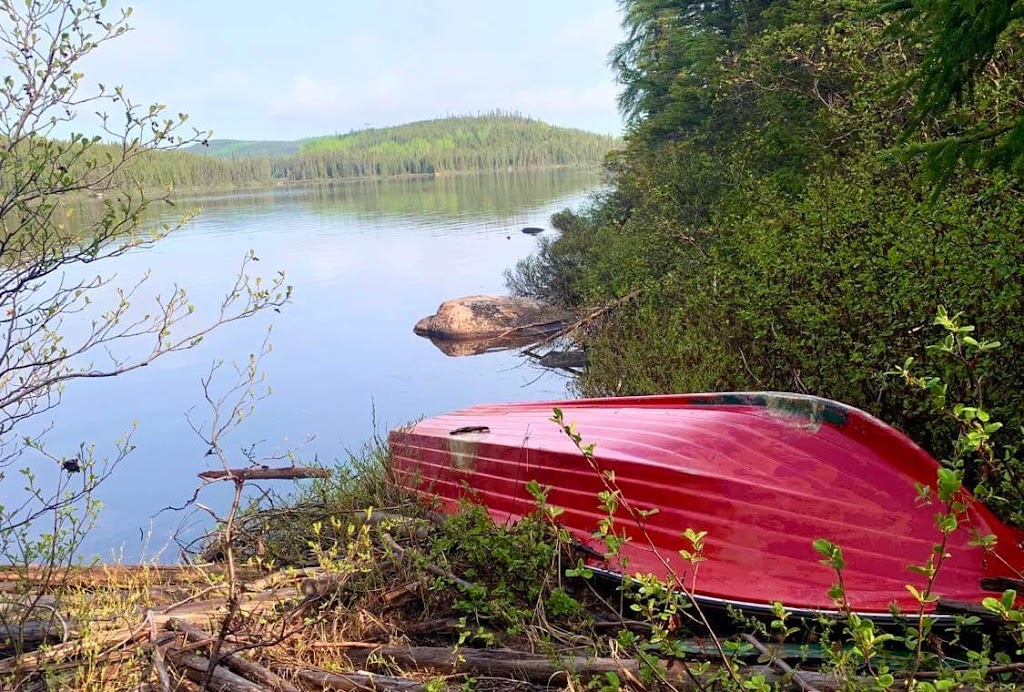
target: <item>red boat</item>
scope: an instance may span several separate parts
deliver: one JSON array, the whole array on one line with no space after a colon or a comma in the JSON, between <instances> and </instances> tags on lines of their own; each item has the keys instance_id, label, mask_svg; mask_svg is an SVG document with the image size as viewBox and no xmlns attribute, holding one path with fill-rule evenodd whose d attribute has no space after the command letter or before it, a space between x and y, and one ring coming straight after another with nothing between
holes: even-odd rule
<instances>
[{"instance_id":1,"label":"red boat","mask_svg":"<svg viewBox=\"0 0 1024 692\"><path fill-rule=\"evenodd\" d=\"M483 504L498 522L511 522L530 512L535 502L525 487L531 480L551 488L547 502L565 510L557 519L584 544L603 552L603 544L591 536L603 514L598 499L610 472L625 501L615 517L630 539L620 553L629 559L624 570L613 559L602 566L609 571L652 573L686 587L699 599L758 610L778 600L793 611L835 611L836 605L827 593L837 577L811 546L816 539L826 539L841 547L847 565L843 574L850 608L865 615L887 616L893 603L905 612L918 610L906 584L923 590L925 578L907 569L908 564L925 564L940 536L934 522L938 507L918 504L916 484L935 485L938 463L908 438L866 413L832 401L792 394L757 393L640 397L479 406L428 419L390 434L394 467L401 483L454 509L462 499ZM1020 583L1024 562L1020 533L1002 524L989 510L965 495L969 507L952 539L932 592L946 601L978 603L994 588ZM704 558L696 574L678 552L692 547L683 534L687 528L706 532ZM582 445L594 445L593 459L588 459L551 416L556 406L581 437ZM972 536L992 534L998 539L995 551L970 546ZM658 510L645 519L628 511L626 503L636 510Z\"/></svg>"}]
</instances>

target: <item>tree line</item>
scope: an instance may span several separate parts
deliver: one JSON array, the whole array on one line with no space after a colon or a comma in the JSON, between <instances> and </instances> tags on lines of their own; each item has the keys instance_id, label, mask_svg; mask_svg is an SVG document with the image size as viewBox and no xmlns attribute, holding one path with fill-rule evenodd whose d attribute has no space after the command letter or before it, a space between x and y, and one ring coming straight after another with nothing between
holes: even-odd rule
<instances>
[{"instance_id":1,"label":"tree line","mask_svg":"<svg viewBox=\"0 0 1024 692\"><path fill-rule=\"evenodd\" d=\"M598 166L618 140L575 129L557 127L513 113L496 112L484 115L454 117L301 140L295 153L267 157L266 151L288 151L287 143L233 142L223 146L216 140L184 150L142 152L123 177L124 182L151 187L202 188L269 184L278 181L302 181L514 170L562 166ZM209 149L211 156L201 155ZM258 152L253 157L245 152Z\"/></svg>"},{"instance_id":2,"label":"tree line","mask_svg":"<svg viewBox=\"0 0 1024 692\"><path fill-rule=\"evenodd\" d=\"M553 166L581 166L598 164L616 144L615 138L573 129L556 127L512 113L496 112L479 116L463 116L417 122L396 127L368 129L347 134L316 138L304 141L298 154L272 161L272 172L275 179L301 180L378 176L422 175L471 171L501 171Z\"/></svg>"}]
</instances>

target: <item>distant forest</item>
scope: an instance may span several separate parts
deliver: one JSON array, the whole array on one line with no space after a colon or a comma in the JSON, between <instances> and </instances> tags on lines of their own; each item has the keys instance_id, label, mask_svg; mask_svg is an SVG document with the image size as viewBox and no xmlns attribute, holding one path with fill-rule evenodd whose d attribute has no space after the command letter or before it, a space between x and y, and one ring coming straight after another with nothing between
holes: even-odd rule
<instances>
[{"instance_id":1,"label":"distant forest","mask_svg":"<svg viewBox=\"0 0 1024 692\"><path fill-rule=\"evenodd\" d=\"M481 116L461 116L287 142L216 140L179 151L147 152L138 156L129 173L132 184L150 187L173 185L179 188L245 186L277 182L515 170L560 166L597 166L618 143L616 138L547 124L515 114L497 112Z\"/></svg>"},{"instance_id":2,"label":"distant forest","mask_svg":"<svg viewBox=\"0 0 1024 692\"><path fill-rule=\"evenodd\" d=\"M348 134L316 138L304 141L298 154L272 162L272 175L279 179L301 180L324 178L446 173L450 172L511 170L550 166L575 166L599 164L616 143L616 139L579 130L556 127L514 114L495 113L483 116L454 117L413 123L396 127L369 129Z\"/></svg>"}]
</instances>

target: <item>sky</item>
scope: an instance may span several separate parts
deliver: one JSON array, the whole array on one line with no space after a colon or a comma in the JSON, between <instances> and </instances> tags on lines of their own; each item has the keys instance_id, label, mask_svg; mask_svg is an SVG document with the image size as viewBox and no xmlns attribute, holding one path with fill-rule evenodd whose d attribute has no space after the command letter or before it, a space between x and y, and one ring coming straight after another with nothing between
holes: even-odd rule
<instances>
[{"instance_id":1,"label":"sky","mask_svg":"<svg viewBox=\"0 0 1024 692\"><path fill-rule=\"evenodd\" d=\"M617 88L606 60L621 33L616 0L265 0L136 0L109 7L132 6L131 32L102 46L79 66L89 82L123 86L127 95L137 102L166 104L170 113L187 112L190 123L220 139L292 139L495 109L513 110L553 124L618 135L623 127L615 103Z\"/></svg>"}]
</instances>

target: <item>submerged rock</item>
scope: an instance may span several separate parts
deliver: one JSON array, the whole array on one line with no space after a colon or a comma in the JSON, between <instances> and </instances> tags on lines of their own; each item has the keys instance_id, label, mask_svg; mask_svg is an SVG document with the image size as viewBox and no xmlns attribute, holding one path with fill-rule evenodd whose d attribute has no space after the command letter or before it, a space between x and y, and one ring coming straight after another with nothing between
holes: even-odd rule
<instances>
[{"instance_id":1,"label":"submerged rock","mask_svg":"<svg viewBox=\"0 0 1024 692\"><path fill-rule=\"evenodd\" d=\"M447 301L441 304L436 314L422 319L415 325L414 330L419 335L449 340L509 337L544 336L560 329L573 316L565 310L540 301L528 298L487 295L474 295Z\"/></svg>"}]
</instances>

